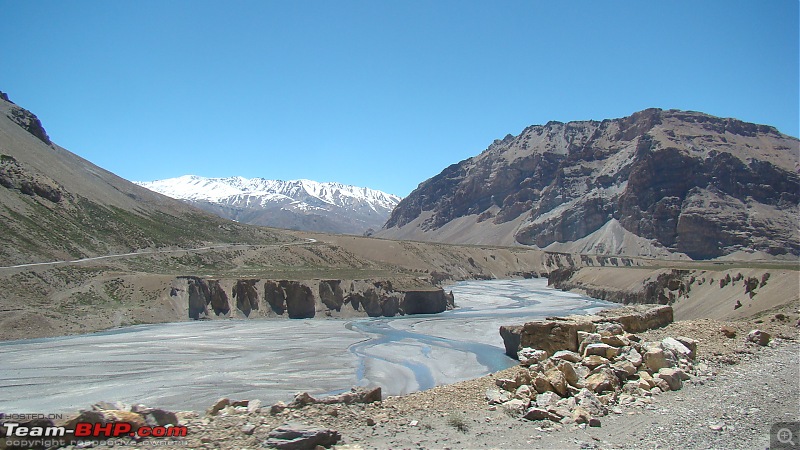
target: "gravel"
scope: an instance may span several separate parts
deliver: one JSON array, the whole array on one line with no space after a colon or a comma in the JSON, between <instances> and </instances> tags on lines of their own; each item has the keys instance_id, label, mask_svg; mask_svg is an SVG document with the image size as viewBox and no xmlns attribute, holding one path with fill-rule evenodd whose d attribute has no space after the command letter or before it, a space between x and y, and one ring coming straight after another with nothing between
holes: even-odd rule
<instances>
[{"instance_id":1,"label":"gravel","mask_svg":"<svg viewBox=\"0 0 800 450\"><path fill-rule=\"evenodd\" d=\"M357 405L313 405L297 410L288 409L271 416L269 404L257 411L228 407L215 416L181 412L182 422L190 427L186 445L169 448L222 449L259 449L273 428L290 423L337 430L342 434L341 448L602 448L767 448L770 444L770 428L777 422L800 421L800 347L794 322L714 322L705 320L676 322L665 329L642 333L648 339L683 335L700 340L698 349L700 373L685 383L683 389L654 396L633 404L612 407L609 415L600 418L600 426L564 425L546 421L527 421L501 407L488 405L484 397L486 390L494 386L497 378L513 377L516 367L483 377L404 396L385 398L381 404ZM745 341L746 332L759 326L776 336L765 348ZM720 326L730 326L739 331L735 339L726 338L719 331Z\"/></svg>"}]
</instances>

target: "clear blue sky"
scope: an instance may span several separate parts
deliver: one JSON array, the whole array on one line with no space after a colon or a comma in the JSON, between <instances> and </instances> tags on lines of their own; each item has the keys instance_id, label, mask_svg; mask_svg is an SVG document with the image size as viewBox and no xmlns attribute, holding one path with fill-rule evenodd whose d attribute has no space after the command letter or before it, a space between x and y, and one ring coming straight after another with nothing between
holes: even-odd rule
<instances>
[{"instance_id":1,"label":"clear blue sky","mask_svg":"<svg viewBox=\"0 0 800 450\"><path fill-rule=\"evenodd\" d=\"M287 179L304 178L369 186L403 196L447 166L482 152L493 140L551 120L563 121L622 117L648 107L688 109L770 125L789 135L799 136L798 0L704 1L350 1L35 1L1 0L3 38L0 42L0 90L40 117L54 142L130 180L152 180L187 174Z\"/></svg>"}]
</instances>

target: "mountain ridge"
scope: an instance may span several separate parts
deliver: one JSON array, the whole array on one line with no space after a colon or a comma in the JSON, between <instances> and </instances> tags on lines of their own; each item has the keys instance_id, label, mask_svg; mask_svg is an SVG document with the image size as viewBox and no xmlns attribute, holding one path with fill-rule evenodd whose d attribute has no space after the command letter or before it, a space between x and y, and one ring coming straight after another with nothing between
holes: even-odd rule
<instances>
[{"instance_id":1,"label":"mountain ridge","mask_svg":"<svg viewBox=\"0 0 800 450\"><path fill-rule=\"evenodd\" d=\"M400 197L367 187L359 187L336 182L319 182L307 179L289 180L271 180L263 178L247 178L239 176L221 178L184 175L184 176L149 182L141 181L134 183L173 198L179 199L223 217L250 224L302 230L354 234L362 234L370 229L378 229L384 224L394 206L400 201Z\"/></svg>"},{"instance_id":2,"label":"mountain ridge","mask_svg":"<svg viewBox=\"0 0 800 450\"><path fill-rule=\"evenodd\" d=\"M274 230L256 229L222 219L178 201L140 187L53 143L36 115L12 102L4 94L0 96L0 219L4 226L0 238L0 265L74 259L134 251L139 249L163 246L195 247L214 242L272 243L278 241L294 241L294 237L282 235Z\"/></svg>"},{"instance_id":3,"label":"mountain ridge","mask_svg":"<svg viewBox=\"0 0 800 450\"><path fill-rule=\"evenodd\" d=\"M623 118L598 121L555 122L527 127L518 135L498 139L478 155L452 165L422 184L399 204L378 236L393 239L414 239L453 243L524 245L559 251L579 251L569 245L592 234L614 219L621 225L612 232L598 233L626 245L598 248L585 240L579 246L597 253L685 257L708 259L739 252L797 255L800 251L794 217L798 210L798 140L771 127L695 112L650 108Z\"/></svg>"}]
</instances>

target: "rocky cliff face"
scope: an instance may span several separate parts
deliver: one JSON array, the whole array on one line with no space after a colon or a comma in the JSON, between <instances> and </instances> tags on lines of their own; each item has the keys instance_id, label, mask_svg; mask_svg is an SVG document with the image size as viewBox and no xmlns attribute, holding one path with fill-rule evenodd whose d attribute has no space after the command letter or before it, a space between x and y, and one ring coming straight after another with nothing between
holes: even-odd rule
<instances>
[{"instance_id":1,"label":"rocky cliff face","mask_svg":"<svg viewBox=\"0 0 800 450\"><path fill-rule=\"evenodd\" d=\"M39 118L31 112L23 108L17 106L11 101L6 93L0 91L0 98L12 105L8 110L6 114L8 118L48 146L52 144Z\"/></svg>"},{"instance_id":2,"label":"rocky cliff face","mask_svg":"<svg viewBox=\"0 0 800 450\"><path fill-rule=\"evenodd\" d=\"M379 236L465 243L525 244L553 250L587 253L656 256L683 254L695 259L708 259L739 252L791 255L800 254L796 222L800 189L798 139L780 133L772 127L685 111L649 109L621 119L563 123L555 122L527 128L519 135L497 140L481 154L451 166L425 182L398 205Z\"/></svg>"}]
</instances>

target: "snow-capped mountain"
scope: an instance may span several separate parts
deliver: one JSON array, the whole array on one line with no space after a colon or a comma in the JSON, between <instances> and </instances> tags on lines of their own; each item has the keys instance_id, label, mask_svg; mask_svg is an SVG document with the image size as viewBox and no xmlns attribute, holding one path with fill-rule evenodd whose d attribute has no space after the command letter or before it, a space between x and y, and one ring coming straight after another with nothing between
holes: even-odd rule
<instances>
[{"instance_id":1,"label":"snow-capped mountain","mask_svg":"<svg viewBox=\"0 0 800 450\"><path fill-rule=\"evenodd\" d=\"M170 197L182 200L223 217L247 223L281 228L351 234L362 234L370 229L380 229L401 198L378 190L330 182L322 183L310 180L270 180L259 178L230 177L226 178L209 178L192 175L148 182L133 182L143 187Z\"/></svg>"}]
</instances>

